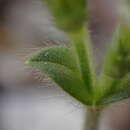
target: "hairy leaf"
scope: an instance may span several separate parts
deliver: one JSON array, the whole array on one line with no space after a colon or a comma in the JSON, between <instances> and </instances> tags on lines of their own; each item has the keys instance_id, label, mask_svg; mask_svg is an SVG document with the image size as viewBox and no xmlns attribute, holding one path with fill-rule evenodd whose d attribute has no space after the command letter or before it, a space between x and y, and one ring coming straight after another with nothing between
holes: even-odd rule
<instances>
[{"instance_id":1,"label":"hairy leaf","mask_svg":"<svg viewBox=\"0 0 130 130\"><path fill-rule=\"evenodd\" d=\"M126 79L126 75L130 73L130 28L126 26L122 25L121 25L118 32L108 53L108 55L105 61L105 64L103 70L102 75L106 75L100 79L104 87L106 87L107 84L107 88L104 93L104 96L109 97L113 100L119 100L121 97L122 94L122 98L126 96L127 98L128 93L124 92L128 90L128 87L126 90L126 86L124 89L124 86L120 84L122 84L122 79L123 81L125 77ZM111 98L112 97L114 98ZM110 103L110 100L109 101Z\"/></svg>"},{"instance_id":2,"label":"hairy leaf","mask_svg":"<svg viewBox=\"0 0 130 130\"><path fill-rule=\"evenodd\" d=\"M78 71L78 66L76 62L76 58L75 60L73 53L70 50L70 48L68 48L61 46L55 46L51 47L42 49L38 52L37 52L34 54L33 55L30 59L31 62L36 62L38 63L43 61L44 62L50 62L66 66L68 68L73 70L74 71Z\"/></svg>"},{"instance_id":3,"label":"hairy leaf","mask_svg":"<svg viewBox=\"0 0 130 130\"><path fill-rule=\"evenodd\" d=\"M113 43L107 58L106 63L105 61L104 73L109 76L113 78L121 78L125 76L126 74L130 72L130 44L130 27L124 26L123 27L121 26L119 30L118 35L115 39Z\"/></svg>"},{"instance_id":4,"label":"hairy leaf","mask_svg":"<svg viewBox=\"0 0 130 130\"><path fill-rule=\"evenodd\" d=\"M115 87L112 93L111 93L101 101L101 104L106 104L119 101L125 99L129 98L130 96L130 73L126 75L125 78L120 79L120 81L118 83L117 87Z\"/></svg>"},{"instance_id":5,"label":"hairy leaf","mask_svg":"<svg viewBox=\"0 0 130 130\"><path fill-rule=\"evenodd\" d=\"M83 81L82 80L79 73L76 70L75 72L76 66L76 62L73 56L68 48L62 47L56 47L52 48L52 47L50 48L41 50L41 51L32 56L28 62L34 67L38 69L42 72L46 74L57 84L63 89L67 92L72 96L74 97L80 101L85 104L89 104L87 96L88 96L87 92L88 93Z\"/></svg>"},{"instance_id":6,"label":"hairy leaf","mask_svg":"<svg viewBox=\"0 0 130 130\"><path fill-rule=\"evenodd\" d=\"M121 93L116 95L110 96L112 97L107 98L100 102L100 104L109 104L115 102L122 101L120 100L126 99L130 97L130 92L124 92L126 93Z\"/></svg>"}]
</instances>

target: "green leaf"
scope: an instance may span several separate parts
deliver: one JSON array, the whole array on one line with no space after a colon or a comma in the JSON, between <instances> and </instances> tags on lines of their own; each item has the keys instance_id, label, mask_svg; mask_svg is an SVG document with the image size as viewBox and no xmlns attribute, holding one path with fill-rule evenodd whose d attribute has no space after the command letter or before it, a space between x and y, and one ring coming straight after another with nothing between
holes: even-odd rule
<instances>
[{"instance_id":1,"label":"green leaf","mask_svg":"<svg viewBox=\"0 0 130 130\"><path fill-rule=\"evenodd\" d=\"M79 73L76 71L75 71L77 68L75 58L74 58L72 53L71 53L69 48L61 47L52 47L50 48L41 50L41 51L33 55L28 62L29 64L38 69L42 72L46 74L57 84L63 89L67 92L72 96L74 97L80 101L85 104L89 104L87 90L84 84L84 83L81 78Z\"/></svg>"},{"instance_id":2,"label":"green leaf","mask_svg":"<svg viewBox=\"0 0 130 130\"><path fill-rule=\"evenodd\" d=\"M101 104L106 104L119 101L125 99L129 98L130 96L130 73L128 74L123 78L119 80L121 81L119 82L117 88L116 86L116 90L115 88L111 94L108 95L110 96L105 97L101 102Z\"/></svg>"},{"instance_id":3,"label":"green leaf","mask_svg":"<svg viewBox=\"0 0 130 130\"><path fill-rule=\"evenodd\" d=\"M54 47L44 48L42 49L31 56L30 59L31 62L36 62L38 63L43 61L44 62L50 62L66 66L68 68L73 70L74 71L78 71L78 66L76 62L76 59L74 57L73 53L72 53L70 48L68 48L61 46L52 46Z\"/></svg>"},{"instance_id":4,"label":"green leaf","mask_svg":"<svg viewBox=\"0 0 130 130\"><path fill-rule=\"evenodd\" d=\"M100 105L103 104L108 104L120 101L126 99L130 97L130 92L124 92L126 93L122 93L115 95L112 96L103 100L99 103Z\"/></svg>"},{"instance_id":5,"label":"green leaf","mask_svg":"<svg viewBox=\"0 0 130 130\"><path fill-rule=\"evenodd\" d=\"M124 25L120 25L118 32L116 32L116 34L115 39L114 39L111 47L105 60L105 62L103 70L101 75L102 75L100 79L101 83L104 88L107 86L107 87L103 93L104 93L104 97L110 102L110 100L117 101L123 98L127 97L128 93L125 92L125 89L128 90L128 88L124 88L124 87L125 86L121 85L124 79L130 72L130 37L130 30L129 26ZM122 94L122 98L121 96ZM108 96L108 100L107 98Z\"/></svg>"},{"instance_id":6,"label":"green leaf","mask_svg":"<svg viewBox=\"0 0 130 130\"><path fill-rule=\"evenodd\" d=\"M121 26L117 35L108 54L108 56L105 63L104 69L104 73L109 76L113 78L121 78L125 76L126 74L130 72L129 67L130 69L130 27L128 26L121 25Z\"/></svg>"}]
</instances>

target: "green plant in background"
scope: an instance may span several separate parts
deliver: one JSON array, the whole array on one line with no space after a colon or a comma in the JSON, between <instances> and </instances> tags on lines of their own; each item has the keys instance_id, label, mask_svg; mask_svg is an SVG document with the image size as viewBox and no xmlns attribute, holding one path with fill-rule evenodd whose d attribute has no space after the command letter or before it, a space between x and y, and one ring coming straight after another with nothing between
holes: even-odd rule
<instances>
[{"instance_id":1,"label":"green plant in background","mask_svg":"<svg viewBox=\"0 0 130 130\"><path fill-rule=\"evenodd\" d=\"M72 96L85 105L88 109L87 119L86 130L98 130L98 121L100 116L100 112L107 106L112 103L130 97L130 37L130 26L120 22L114 37L110 48L105 59L104 65L102 70L99 76L96 76L94 67L92 63L92 56L90 34L86 22L89 18L89 14L87 6L87 0L46 0L46 2L52 12L54 16L57 27L64 31L69 36L70 40L70 47L62 46L54 46L47 48L42 49L31 56L27 62L29 64L35 68L39 69L42 72L46 74L59 86Z\"/></svg>"}]
</instances>

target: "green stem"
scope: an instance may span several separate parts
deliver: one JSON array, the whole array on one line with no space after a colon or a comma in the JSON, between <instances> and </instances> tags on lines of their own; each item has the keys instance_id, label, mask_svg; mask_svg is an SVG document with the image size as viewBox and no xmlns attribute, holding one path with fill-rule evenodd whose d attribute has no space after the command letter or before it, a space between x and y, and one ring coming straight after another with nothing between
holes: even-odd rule
<instances>
[{"instance_id":1,"label":"green stem","mask_svg":"<svg viewBox=\"0 0 130 130\"><path fill-rule=\"evenodd\" d=\"M86 120L84 130L98 130L100 115L101 111L99 110L98 110L87 109L87 112L86 117L87 115Z\"/></svg>"},{"instance_id":2,"label":"green stem","mask_svg":"<svg viewBox=\"0 0 130 130\"><path fill-rule=\"evenodd\" d=\"M91 62L89 58L91 57L89 52L91 48L89 46L89 33L87 32L85 27L84 27L79 30L70 34L70 36L72 41L72 45L75 51L75 53L77 57L80 70L81 75L83 80L84 80L85 85L87 86L88 92L91 92L93 86L92 81L92 70L94 69L91 69Z\"/></svg>"}]
</instances>

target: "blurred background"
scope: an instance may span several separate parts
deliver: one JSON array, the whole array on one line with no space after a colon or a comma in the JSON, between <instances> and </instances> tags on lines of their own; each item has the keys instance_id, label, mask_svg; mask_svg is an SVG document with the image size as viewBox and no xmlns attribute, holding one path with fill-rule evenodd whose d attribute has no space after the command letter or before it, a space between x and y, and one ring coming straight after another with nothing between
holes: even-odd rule
<instances>
[{"instance_id":1,"label":"blurred background","mask_svg":"<svg viewBox=\"0 0 130 130\"><path fill-rule=\"evenodd\" d=\"M65 34L59 30L55 29L53 18L50 14L46 6L39 0L0 0L0 130L74 130L82 130L85 124L86 108L78 102L65 93L53 83L46 78L45 76L41 76L39 72L33 70L24 64L26 57L35 51L46 46L66 44L70 41ZM114 31L118 18L117 11L119 0L89 0L89 6L91 15L90 24L90 29L92 36L94 57L94 61L96 65L97 70L97 74L99 74L103 61L106 50L110 44L112 32ZM130 130L130 126L129 122L130 118L130 99L111 105L110 107L103 111L101 120L100 125L100 130Z\"/></svg>"}]
</instances>

